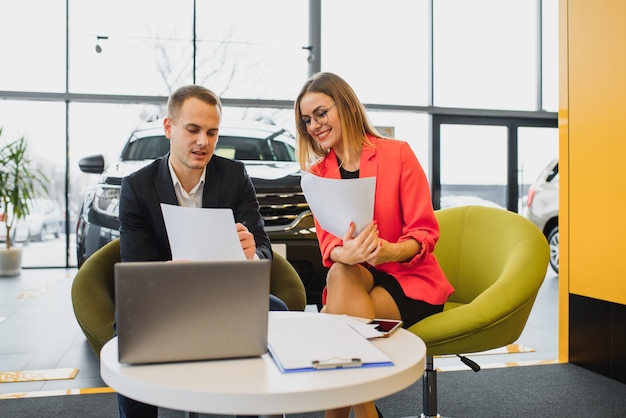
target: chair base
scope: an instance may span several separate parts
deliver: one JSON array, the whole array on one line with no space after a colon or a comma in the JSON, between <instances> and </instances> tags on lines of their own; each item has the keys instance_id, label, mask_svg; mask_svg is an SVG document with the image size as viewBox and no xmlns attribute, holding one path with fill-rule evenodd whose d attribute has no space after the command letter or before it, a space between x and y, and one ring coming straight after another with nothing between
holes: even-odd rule
<instances>
[{"instance_id":1,"label":"chair base","mask_svg":"<svg viewBox=\"0 0 626 418\"><path fill-rule=\"evenodd\" d=\"M437 401L437 371L434 365L434 361L433 356L427 355L425 361L425 371L422 379L423 385L423 413L418 417L404 417L407 418L444 418L437 412L438 408ZM480 367L477 363L466 357L458 354L457 355L461 361L475 372L480 371Z\"/></svg>"},{"instance_id":2,"label":"chair base","mask_svg":"<svg viewBox=\"0 0 626 418\"><path fill-rule=\"evenodd\" d=\"M433 356L427 355L425 359L425 371L422 379L423 389L423 413L418 416L403 417L406 418L443 418L437 412L437 373L433 363Z\"/></svg>"},{"instance_id":3,"label":"chair base","mask_svg":"<svg viewBox=\"0 0 626 418\"><path fill-rule=\"evenodd\" d=\"M423 412L420 417L426 418L435 417L439 417L437 410L437 372L434 366L433 356L427 355L426 360L425 371L422 379L423 383Z\"/></svg>"}]
</instances>

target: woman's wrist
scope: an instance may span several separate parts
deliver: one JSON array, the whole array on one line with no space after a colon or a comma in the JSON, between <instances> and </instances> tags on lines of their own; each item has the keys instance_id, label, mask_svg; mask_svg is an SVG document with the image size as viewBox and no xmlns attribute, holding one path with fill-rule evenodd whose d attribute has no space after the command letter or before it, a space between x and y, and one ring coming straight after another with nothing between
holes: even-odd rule
<instances>
[{"instance_id":1,"label":"woman's wrist","mask_svg":"<svg viewBox=\"0 0 626 418\"><path fill-rule=\"evenodd\" d=\"M409 239L390 245L392 245L392 261L401 263L410 261L415 255L419 253L421 249L421 245L417 241L413 239Z\"/></svg>"},{"instance_id":2,"label":"woman's wrist","mask_svg":"<svg viewBox=\"0 0 626 418\"><path fill-rule=\"evenodd\" d=\"M340 259L340 255L341 249L344 247L340 246L335 246L331 251L329 255L330 260L334 262L342 262Z\"/></svg>"}]
</instances>

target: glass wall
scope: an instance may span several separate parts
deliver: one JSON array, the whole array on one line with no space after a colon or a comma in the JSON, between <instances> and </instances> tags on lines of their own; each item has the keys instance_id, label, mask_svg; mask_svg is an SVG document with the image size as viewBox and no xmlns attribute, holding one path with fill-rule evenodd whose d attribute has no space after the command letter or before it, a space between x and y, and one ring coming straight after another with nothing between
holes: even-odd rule
<instances>
[{"instance_id":1,"label":"glass wall","mask_svg":"<svg viewBox=\"0 0 626 418\"><path fill-rule=\"evenodd\" d=\"M558 76L559 55L558 46L558 1L552 0L545 0L540 1L542 14L541 39L540 47L542 52L541 57L541 66L542 82L540 87L542 94L542 105L538 109L550 111L557 111L559 107Z\"/></svg>"},{"instance_id":2,"label":"glass wall","mask_svg":"<svg viewBox=\"0 0 626 418\"><path fill-rule=\"evenodd\" d=\"M507 208L507 128L502 126L466 125L446 124L441 126L441 196L440 207L444 208L465 205L478 205Z\"/></svg>"},{"instance_id":3,"label":"glass wall","mask_svg":"<svg viewBox=\"0 0 626 418\"><path fill-rule=\"evenodd\" d=\"M490 0L467 1L461 0L436 0L434 4L434 91L434 104L438 106L493 109L536 110L537 99L538 63L538 16L537 3L532 1L512 1Z\"/></svg>"},{"instance_id":4,"label":"glass wall","mask_svg":"<svg viewBox=\"0 0 626 418\"><path fill-rule=\"evenodd\" d=\"M367 107L372 122L386 134L410 143L437 191L452 185L510 187L511 167L502 168L513 151L507 145L507 118L545 118L555 122L558 103L557 0L436 0L397 0L387 3L374 0L308 1L279 0L253 1L182 0L175 3L149 0L99 2L94 0L27 0L0 3L0 50L0 125L4 130L0 142L24 135L28 139L31 154L50 180L49 199L58 204L63 228L57 237L53 232L24 243L24 267L76 266L75 218L86 192L98 175L80 172L77 161L86 156L103 153L108 164L116 160L132 129L143 121L163 116L166 97L178 86L190 83L204 84L219 93L225 102L224 119L258 119L272 122L294 133L292 102L309 73L311 59L324 71L332 71L347 79ZM553 129L519 125L518 135L520 200L533 176L548 156L558 152ZM440 147L433 147L433 115L468 115L489 118L495 113L504 120L501 127L475 121L470 124L442 123ZM320 4L320 51L309 52L311 26L310 9ZM493 201L502 206L502 193Z\"/></svg>"},{"instance_id":5,"label":"glass wall","mask_svg":"<svg viewBox=\"0 0 626 418\"><path fill-rule=\"evenodd\" d=\"M526 214L526 202L529 187L552 159L558 159L558 129L556 120L508 118L496 118L461 116L434 116L433 121L433 171L434 177L431 182L434 206L443 208L469 204L496 207Z\"/></svg>"},{"instance_id":6,"label":"glass wall","mask_svg":"<svg viewBox=\"0 0 626 418\"><path fill-rule=\"evenodd\" d=\"M361 100L367 103L374 103L428 106L430 61L429 54L430 25L429 0L397 0L392 3L383 2L376 0L346 0L344 1L322 1L322 44L321 65L323 70L334 72L342 76L353 88Z\"/></svg>"},{"instance_id":7,"label":"glass wall","mask_svg":"<svg viewBox=\"0 0 626 418\"><path fill-rule=\"evenodd\" d=\"M66 32L66 13L65 0L27 0L16 2L4 1L0 3L0 56L2 60L0 67L0 91L5 90L37 92L61 92L65 90Z\"/></svg>"},{"instance_id":8,"label":"glass wall","mask_svg":"<svg viewBox=\"0 0 626 418\"><path fill-rule=\"evenodd\" d=\"M224 98L277 99L293 100L306 76L308 52L301 47L308 45L308 5L306 1L281 0L259 1L242 0L210 1L197 1L197 17L196 22L198 42L196 61L197 83L210 86Z\"/></svg>"},{"instance_id":9,"label":"glass wall","mask_svg":"<svg viewBox=\"0 0 626 418\"><path fill-rule=\"evenodd\" d=\"M29 204L30 214L27 218L14 224L14 235L18 245L24 246L23 259L23 266L64 266L66 262L66 231L65 180L66 176L65 157L66 153L65 114L65 104L60 102L0 100L0 126L2 130L0 145L23 137L27 140L28 158L32 160L36 169L44 176L43 181L49 191L45 194L39 186L35 191L36 199ZM3 229L2 236L7 235ZM0 227L5 228L3 223Z\"/></svg>"},{"instance_id":10,"label":"glass wall","mask_svg":"<svg viewBox=\"0 0 626 418\"><path fill-rule=\"evenodd\" d=\"M408 142L415 153L423 168L428 176L431 170L430 163L430 135L429 131L430 123L429 118L427 114L419 113L371 111L369 115L372 122L383 135Z\"/></svg>"},{"instance_id":11,"label":"glass wall","mask_svg":"<svg viewBox=\"0 0 626 418\"><path fill-rule=\"evenodd\" d=\"M193 67L193 3L189 1L178 2L167 7L150 0L135 0L131 1L115 0L103 2L92 0L70 0L69 27L69 91L75 93L141 95L168 95L177 85L192 83Z\"/></svg>"},{"instance_id":12,"label":"glass wall","mask_svg":"<svg viewBox=\"0 0 626 418\"><path fill-rule=\"evenodd\" d=\"M558 128L534 127L520 127L518 130L518 166L520 193L520 199L518 207L518 213L526 214L528 189L550 162L559 158L559 139Z\"/></svg>"}]
</instances>

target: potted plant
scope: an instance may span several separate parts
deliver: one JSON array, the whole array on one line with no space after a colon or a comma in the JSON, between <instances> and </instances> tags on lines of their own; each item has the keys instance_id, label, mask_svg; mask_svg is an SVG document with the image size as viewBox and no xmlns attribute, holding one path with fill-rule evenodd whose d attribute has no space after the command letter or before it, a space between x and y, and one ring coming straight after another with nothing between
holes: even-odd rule
<instances>
[{"instance_id":1,"label":"potted plant","mask_svg":"<svg viewBox=\"0 0 626 418\"><path fill-rule=\"evenodd\" d=\"M29 213L29 203L34 196L36 187L47 193L46 180L40 171L36 169L27 154L27 142L24 136L18 139L4 143L0 149L0 214L6 233L4 246L0 247L0 276L12 276L19 275L21 270L22 248L14 245L11 240L12 230L19 220L26 218ZM0 140L2 136L2 128L0 128Z\"/></svg>"}]
</instances>

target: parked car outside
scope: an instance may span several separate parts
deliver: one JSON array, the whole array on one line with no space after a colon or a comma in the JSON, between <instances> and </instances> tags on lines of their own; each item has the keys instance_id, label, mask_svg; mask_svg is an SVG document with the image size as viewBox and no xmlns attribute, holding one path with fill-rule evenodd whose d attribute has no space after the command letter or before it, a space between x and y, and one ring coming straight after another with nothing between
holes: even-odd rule
<instances>
[{"instance_id":1,"label":"parked car outside","mask_svg":"<svg viewBox=\"0 0 626 418\"><path fill-rule=\"evenodd\" d=\"M32 241L42 241L52 238L58 238L64 231L64 216L59 203L54 200L47 198L36 198L28 202L29 214L24 218L16 221L11 231L12 242L27 244ZM0 227L0 241L6 241L6 230ZM4 221L4 214L0 214L0 221Z\"/></svg>"},{"instance_id":2,"label":"parked car outside","mask_svg":"<svg viewBox=\"0 0 626 418\"><path fill-rule=\"evenodd\" d=\"M29 205L29 213L26 218L28 227L30 241L43 241L50 238L58 238L64 231L64 214L58 202L54 200L45 198L32 199Z\"/></svg>"},{"instance_id":3,"label":"parked car outside","mask_svg":"<svg viewBox=\"0 0 626 418\"><path fill-rule=\"evenodd\" d=\"M289 132L275 125L258 122L243 121L225 122L220 126L216 155L243 161L255 187L267 233L275 250L283 253L299 274L307 293L307 303L321 306L321 293L324 286L327 269L323 267L312 214L300 186L300 169L295 156L295 139ZM100 155L85 157L78 162L82 172L102 174L97 183L87 191L79 211L76 233L77 262L80 267L87 257L111 240L119 237L118 205L122 178L169 152L169 142L164 135L162 121L158 120L142 125L132 132L123 149L118 161L106 168L104 156Z\"/></svg>"},{"instance_id":4,"label":"parked car outside","mask_svg":"<svg viewBox=\"0 0 626 418\"><path fill-rule=\"evenodd\" d=\"M12 244L21 243L27 245L29 241L29 236L28 225L25 219L18 219L14 224L12 228L10 233L11 239ZM6 242L6 230L4 226L4 222L7 215L0 210L0 242Z\"/></svg>"},{"instance_id":5,"label":"parked car outside","mask_svg":"<svg viewBox=\"0 0 626 418\"><path fill-rule=\"evenodd\" d=\"M527 202L528 207L527 216L545 235L550 247L550 266L557 274L559 271L559 232L558 221L559 199L559 188L558 159L550 162L546 168L541 173L535 182L529 188Z\"/></svg>"}]
</instances>

